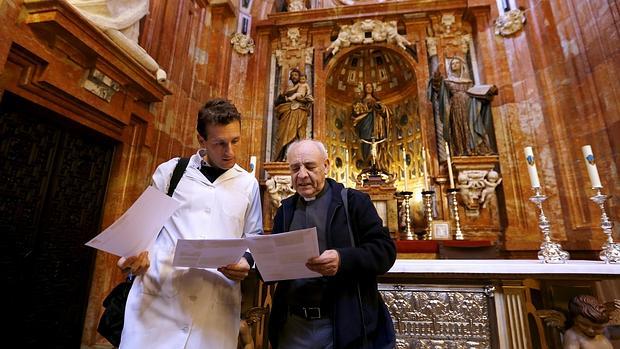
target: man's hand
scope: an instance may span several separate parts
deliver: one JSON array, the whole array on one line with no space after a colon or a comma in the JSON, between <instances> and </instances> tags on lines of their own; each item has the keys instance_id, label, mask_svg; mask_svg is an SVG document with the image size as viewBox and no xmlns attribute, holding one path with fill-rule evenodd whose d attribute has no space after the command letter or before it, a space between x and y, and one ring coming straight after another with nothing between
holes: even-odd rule
<instances>
[{"instance_id":1,"label":"man's hand","mask_svg":"<svg viewBox=\"0 0 620 349\"><path fill-rule=\"evenodd\" d=\"M336 274L339 268L340 263L340 259L339 254L336 250L325 250L320 256L311 258L307 260L306 266L307 268L320 274L326 276L332 276Z\"/></svg>"},{"instance_id":2,"label":"man's hand","mask_svg":"<svg viewBox=\"0 0 620 349\"><path fill-rule=\"evenodd\" d=\"M226 266L220 267L217 270L223 274L228 278L235 281L240 281L246 278L250 269L250 266L244 256L240 259L236 264L230 264Z\"/></svg>"},{"instance_id":3,"label":"man's hand","mask_svg":"<svg viewBox=\"0 0 620 349\"><path fill-rule=\"evenodd\" d=\"M148 251L144 251L139 254L140 255L128 257L121 257L117 262L117 266L125 272L130 272L134 275L141 275L145 273L148 269L150 265L150 261L148 255Z\"/></svg>"}]
</instances>

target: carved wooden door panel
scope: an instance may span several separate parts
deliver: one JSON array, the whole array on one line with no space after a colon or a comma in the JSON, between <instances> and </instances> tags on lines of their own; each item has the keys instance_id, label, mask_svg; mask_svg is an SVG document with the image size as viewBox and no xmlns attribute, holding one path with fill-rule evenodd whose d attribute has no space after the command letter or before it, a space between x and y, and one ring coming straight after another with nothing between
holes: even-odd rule
<instances>
[{"instance_id":1,"label":"carved wooden door panel","mask_svg":"<svg viewBox=\"0 0 620 349\"><path fill-rule=\"evenodd\" d=\"M97 234L100 228L100 219L114 147L113 143L86 130L66 122L51 112L6 92L0 107L0 231L2 235L0 264L5 281L9 313L5 320L12 322L15 331L10 334L25 348L79 348L95 254L95 252L83 244Z\"/></svg>"}]
</instances>

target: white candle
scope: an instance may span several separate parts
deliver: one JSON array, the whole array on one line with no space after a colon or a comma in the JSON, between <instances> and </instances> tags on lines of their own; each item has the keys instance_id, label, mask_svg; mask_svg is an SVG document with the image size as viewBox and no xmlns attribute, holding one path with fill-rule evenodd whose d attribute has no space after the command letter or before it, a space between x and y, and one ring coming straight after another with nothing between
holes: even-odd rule
<instances>
[{"instance_id":1,"label":"white candle","mask_svg":"<svg viewBox=\"0 0 620 349\"><path fill-rule=\"evenodd\" d=\"M586 145L582 147L582 151L586 165L586 166L591 183L592 188L601 188L603 187L600 180L594 156L590 145Z\"/></svg>"},{"instance_id":2,"label":"white candle","mask_svg":"<svg viewBox=\"0 0 620 349\"><path fill-rule=\"evenodd\" d=\"M423 166L424 186L424 191L428 191L429 190L428 185L428 176L427 169L426 156L426 152L425 147L422 147L422 162Z\"/></svg>"},{"instance_id":3,"label":"white candle","mask_svg":"<svg viewBox=\"0 0 620 349\"><path fill-rule=\"evenodd\" d=\"M404 191L407 191L408 170L407 168L406 153L405 148L403 145L402 152L403 161L404 179Z\"/></svg>"},{"instance_id":4,"label":"white candle","mask_svg":"<svg viewBox=\"0 0 620 349\"><path fill-rule=\"evenodd\" d=\"M532 188L540 188L540 184L537 172L534 155L533 152L532 147L525 147L524 150L526 160L528 168L528 171Z\"/></svg>"},{"instance_id":5,"label":"white candle","mask_svg":"<svg viewBox=\"0 0 620 349\"><path fill-rule=\"evenodd\" d=\"M449 146L447 142L445 142L445 145L447 157L447 164L449 176L450 189L451 189L455 188L454 181L452 166L450 152Z\"/></svg>"},{"instance_id":6,"label":"white candle","mask_svg":"<svg viewBox=\"0 0 620 349\"><path fill-rule=\"evenodd\" d=\"M349 150L347 149L345 149L345 187L348 186L349 174Z\"/></svg>"},{"instance_id":7,"label":"white candle","mask_svg":"<svg viewBox=\"0 0 620 349\"><path fill-rule=\"evenodd\" d=\"M257 157L255 156L251 156L250 159L250 173L253 175L255 175L256 167Z\"/></svg>"}]
</instances>

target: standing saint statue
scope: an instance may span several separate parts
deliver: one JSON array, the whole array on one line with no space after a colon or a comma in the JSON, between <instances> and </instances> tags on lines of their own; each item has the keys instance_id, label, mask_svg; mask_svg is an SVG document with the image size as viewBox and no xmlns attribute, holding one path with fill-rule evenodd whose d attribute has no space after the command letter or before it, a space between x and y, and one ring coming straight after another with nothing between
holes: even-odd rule
<instances>
[{"instance_id":1,"label":"standing saint statue","mask_svg":"<svg viewBox=\"0 0 620 349\"><path fill-rule=\"evenodd\" d=\"M462 59L458 57L454 57L450 61L448 72L448 77L442 81L439 102L439 108L442 119L445 140L449 140L453 154L459 156L466 155L470 155L473 148L471 137L471 131L469 122L470 104L470 98L467 91L474 85L467 72Z\"/></svg>"},{"instance_id":2,"label":"standing saint statue","mask_svg":"<svg viewBox=\"0 0 620 349\"><path fill-rule=\"evenodd\" d=\"M364 161L376 166L380 169L386 169L387 165L385 162L385 143L382 142L388 138L388 134L390 118L391 113L389 108L379 100L375 93L373 83L365 83L363 89L362 97L353 103L352 116L353 125L356 130L359 137L362 141L361 148ZM381 152L377 147L379 143L384 143L379 146L384 149ZM371 152L375 153L371 160Z\"/></svg>"},{"instance_id":3,"label":"standing saint statue","mask_svg":"<svg viewBox=\"0 0 620 349\"><path fill-rule=\"evenodd\" d=\"M276 133L275 157L273 161L285 161L286 154L286 150L289 144L298 139L302 139L306 138L306 131L310 110L314 100L311 94L310 87L307 82L306 75L300 72L298 68L293 68L288 75L292 85L277 97L275 104L275 115L279 122Z\"/></svg>"}]
</instances>

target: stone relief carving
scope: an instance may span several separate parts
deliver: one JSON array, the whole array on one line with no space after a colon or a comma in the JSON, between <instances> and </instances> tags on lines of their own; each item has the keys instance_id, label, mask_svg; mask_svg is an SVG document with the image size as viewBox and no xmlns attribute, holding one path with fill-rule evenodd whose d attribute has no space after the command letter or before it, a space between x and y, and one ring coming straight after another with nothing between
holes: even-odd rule
<instances>
[{"instance_id":1,"label":"stone relief carving","mask_svg":"<svg viewBox=\"0 0 620 349\"><path fill-rule=\"evenodd\" d=\"M406 38L397 32L397 21L382 22L378 20L366 19L355 23L352 25L343 25L340 30L337 38L331 44L327 49L334 55L342 48L348 47L352 44L368 44L385 41L391 44L395 44L406 51L407 47L413 45Z\"/></svg>"},{"instance_id":2,"label":"stone relief carving","mask_svg":"<svg viewBox=\"0 0 620 349\"><path fill-rule=\"evenodd\" d=\"M486 208L488 203L496 199L495 189L501 183L502 179L497 171L491 170L464 170L458 173L458 182L457 186L460 190L459 194L462 202L465 207L465 212L467 216L474 217L478 217L480 208Z\"/></svg>"},{"instance_id":3,"label":"stone relief carving","mask_svg":"<svg viewBox=\"0 0 620 349\"><path fill-rule=\"evenodd\" d=\"M280 205L282 200L296 193L292 187L291 178L289 175L283 176L278 175L270 178L265 182L270 199L272 209L277 209Z\"/></svg>"},{"instance_id":4,"label":"stone relief carving","mask_svg":"<svg viewBox=\"0 0 620 349\"><path fill-rule=\"evenodd\" d=\"M246 54L250 54L254 52L254 47L255 47L253 39L248 35L240 33L234 33L230 41L233 46L234 50L240 54L244 55Z\"/></svg>"},{"instance_id":5,"label":"stone relief carving","mask_svg":"<svg viewBox=\"0 0 620 349\"><path fill-rule=\"evenodd\" d=\"M104 74L100 71L94 68L90 72L89 77L83 81L82 87L92 93L109 103L113 95L120 90L120 84Z\"/></svg>"},{"instance_id":6,"label":"stone relief carving","mask_svg":"<svg viewBox=\"0 0 620 349\"><path fill-rule=\"evenodd\" d=\"M406 285L391 285L381 284L379 289L393 319L397 339L396 348L489 348L491 344L490 322L488 300L494 294L487 292L486 288L455 288L417 287Z\"/></svg>"},{"instance_id":7,"label":"stone relief carving","mask_svg":"<svg viewBox=\"0 0 620 349\"><path fill-rule=\"evenodd\" d=\"M495 34L505 37L509 36L520 31L523 27L525 23L526 19L524 12L519 9L513 9L500 16L495 22Z\"/></svg>"}]
</instances>

